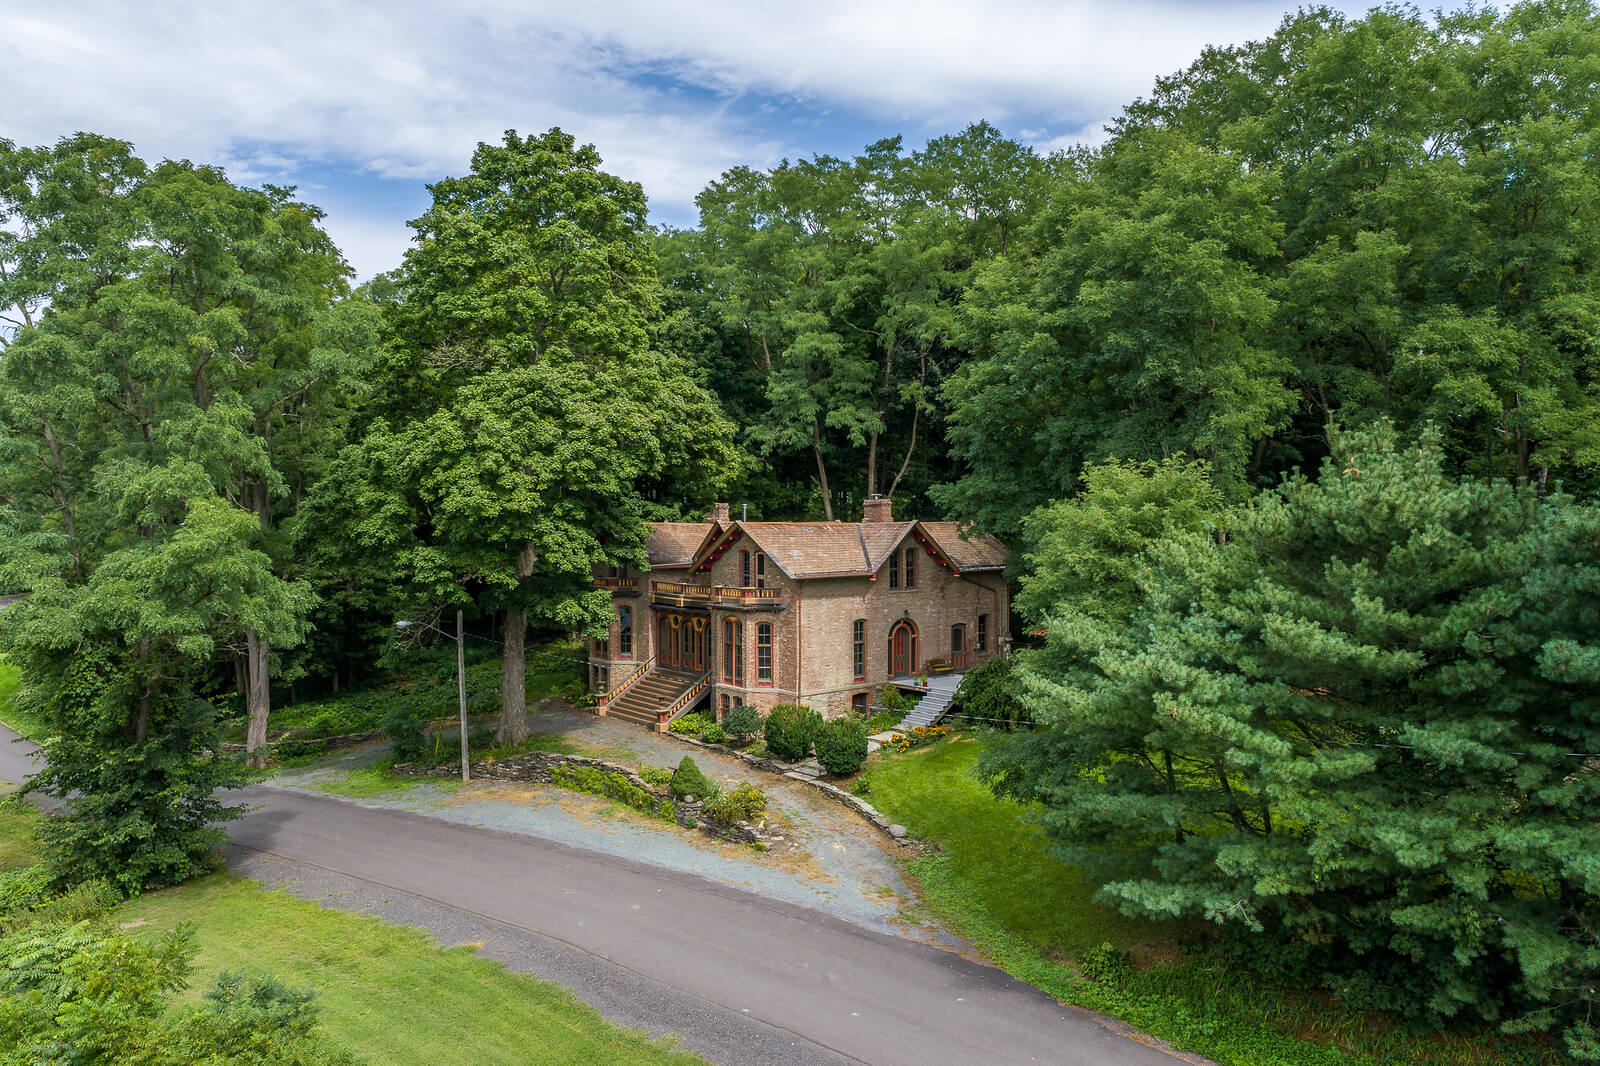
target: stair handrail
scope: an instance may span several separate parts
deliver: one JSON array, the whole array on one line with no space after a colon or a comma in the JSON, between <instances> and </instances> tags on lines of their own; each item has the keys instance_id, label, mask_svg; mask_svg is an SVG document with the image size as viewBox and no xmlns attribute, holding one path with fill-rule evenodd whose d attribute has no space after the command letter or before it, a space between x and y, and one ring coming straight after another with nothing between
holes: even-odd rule
<instances>
[{"instance_id":1,"label":"stair handrail","mask_svg":"<svg viewBox=\"0 0 1600 1066\"><path fill-rule=\"evenodd\" d=\"M679 716L710 686L712 674L710 670L700 676L683 695L679 697L665 710L658 712L658 725L666 725Z\"/></svg>"},{"instance_id":2,"label":"stair handrail","mask_svg":"<svg viewBox=\"0 0 1600 1066\"><path fill-rule=\"evenodd\" d=\"M647 674L656 660L656 656L652 655L632 673L610 690L600 695L597 701L598 707L603 708L608 706L639 681Z\"/></svg>"}]
</instances>

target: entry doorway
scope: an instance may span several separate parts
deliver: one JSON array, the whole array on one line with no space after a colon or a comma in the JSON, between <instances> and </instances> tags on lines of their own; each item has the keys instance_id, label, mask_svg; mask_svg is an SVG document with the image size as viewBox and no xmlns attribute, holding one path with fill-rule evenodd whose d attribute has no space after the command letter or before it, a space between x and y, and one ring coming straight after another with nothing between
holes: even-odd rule
<instances>
[{"instance_id":1,"label":"entry doorway","mask_svg":"<svg viewBox=\"0 0 1600 1066\"><path fill-rule=\"evenodd\" d=\"M919 664L918 647L918 636L915 624L908 619L900 619L891 629L888 641L889 657L889 677L911 676L916 671Z\"/></svg>"},{"instance_id":2,"label":"entry doorway","mask_svg":"<svg viewBox=\"0 0 1600 1066\"><path fill-rule=\"evenodd\" d=\"M958 623L953 625L951 631L951 664L954 669L962 671L967 665L966 630L965 624Z\"/></svg>"},{"instance_id":3,"label":"entry doorway","mask_svg":"<svg viewBox=\"0 0 1600 1066\"><path fill-rule=\"evenodd\" d=\"M662 669L698 674L705 673L709 664L709 628L707 618L674 613L658 614L657 625L657 666Z\"/></svg>"}]
</instances>

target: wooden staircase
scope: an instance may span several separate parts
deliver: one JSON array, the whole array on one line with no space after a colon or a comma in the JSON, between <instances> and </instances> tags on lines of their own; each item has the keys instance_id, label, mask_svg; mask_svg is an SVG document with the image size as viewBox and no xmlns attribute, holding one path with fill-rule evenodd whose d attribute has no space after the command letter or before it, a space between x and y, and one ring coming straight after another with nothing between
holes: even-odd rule
<instances>
[{"instance_id":1,"label":"wooden staircase","mask_svg":"<svg viewBox=\"0 0 1600 1066\"><path fill-rule=\"evenodd\" d=\"M605 706L605 716L634 723L652 729L657 729L660 712L681 710L675 706L704 681L703 677L652 670Z\"/></svg>"}]
</instances>

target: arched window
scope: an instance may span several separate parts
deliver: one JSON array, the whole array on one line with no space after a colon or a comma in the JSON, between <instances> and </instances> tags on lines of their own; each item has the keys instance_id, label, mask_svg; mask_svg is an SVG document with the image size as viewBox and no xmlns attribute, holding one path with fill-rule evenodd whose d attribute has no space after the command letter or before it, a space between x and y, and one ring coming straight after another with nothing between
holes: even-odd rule
<instances>
[{"instance_id":1,"label":"arched window","mask_svg":"<svg viewBox=\"0 0 1600 1066\"><path fill-rule=\"evenodd\" d=\"M858 681L866 680L866 619L855 619L852 628L853 660L854 679Z\"/></svg>"},{"instance_id":2,"label":"arched window","mask_svg":"<svg viewBox=\"0 0 1600 1066\"><path fill-rule=\"evenodd\" d=\"M908 589L916 587L916 548L909 547L905 549L904 587Z\"/></svg>"},{"instance_id":3,"label":"arched window","mask_svg":"<svg viewBox=\"0 0 1600 1066\"><path fill-rule=\"evenodd\" d=\"M619 608L618 617L618 654L620 658L631 658L633 653L633 622L631 606L624 605Z\"/></svg>"},{"instance_id":4,"label":"arched window","mask_svg":"<svg viewBox=\"0 0 1600 1066\"><path fill-rule=\"evenodd\" d=\"M988 635L988 615L980 614L977 619L976 631L974 645L974 651L981 653L987 651Z\"/></svg>"},{"instance_id":5,"label":"arched window","mask_svg":"<svg viewBox=\"0 0 1600 1066\"><path fill-rule=\"evenodd\" d=\"M761 588L765 588L765 579L767 558L764 553L758 552L755 557L756 571L756 587Z\"/></svg>"},{"instance_id":6,"label":"arched window","mask_svg":"<svg viewBox=\"0 0 1600 1066\"><path fill-rule=\"evenodd\" d=\"M773 681L773 651L772 624L763 622L757 624L757 680L759 684L771 685Z\"/></svg>"},{"instance_id":7,"label":"arched window","mask_svg":"<svg viewBox=\"0 0 1600 1066\"><path fill-rule=\"evenodd\" d=\"M742 635L743 623L736 619L728 618L723 620L723 680L728 683L744 684L743 640Z\"/></svg>"},{"instance_id":8,"label":"arched window","mask_svg":"<svg viewBox=\"0 0 1600 1066\"><path fill-rule=\"evenodd\" d=\"M750 587L752 583L751 579L752 575L751 566L751 553L745 549L740 552L740 583L741 587Z\"/></svg>"},{"instance_id":9,"label":"arched window","mask_svg":"<svg viewBox=\"0 0 1600 1066\"><path fill-rule=\"evenodd\" d=\"M866 715L868 708L869 693L864 692L852 694L851 700L851 704L853 712L860 715Z\"/></svg>"}]
</instances>

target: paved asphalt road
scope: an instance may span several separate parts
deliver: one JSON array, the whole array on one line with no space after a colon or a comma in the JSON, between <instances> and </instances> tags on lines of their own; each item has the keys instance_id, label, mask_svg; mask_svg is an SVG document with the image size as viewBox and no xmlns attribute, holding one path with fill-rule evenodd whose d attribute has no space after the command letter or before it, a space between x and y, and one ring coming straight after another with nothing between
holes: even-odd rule
<instances>
[{"instance_id":1,"label":"paved asphalt road","mask_svg":"<svg viewBox=\"0 0 1600 1066\"><path fill-rule=\"evenodd\" d=\"M616 1021L658 1033L677 1028L686 1044L722 1064L867 1062L875 1066L1040 1063L1092 1066L1172 1066L1181 1059L982 965L938 949L854 926L838 919L721 884L543 840L267 787L254 787L238 795L257 809L228 828L249 875L312 886L320 894L355 891L377 913L427 926L450 942L481 938L514 968L565 983ZM17 781L29 771L26 751L0 726L0 779Z\"/></svg>"}]
</instances>

